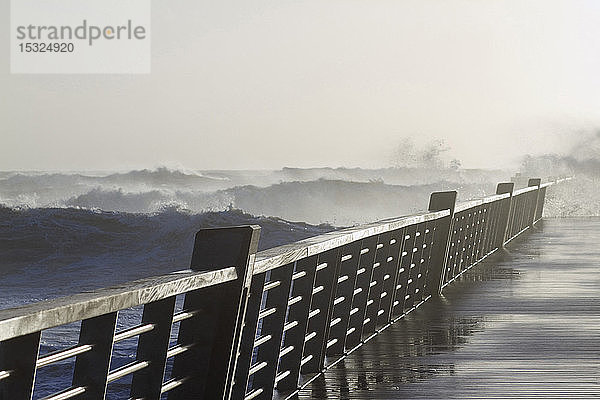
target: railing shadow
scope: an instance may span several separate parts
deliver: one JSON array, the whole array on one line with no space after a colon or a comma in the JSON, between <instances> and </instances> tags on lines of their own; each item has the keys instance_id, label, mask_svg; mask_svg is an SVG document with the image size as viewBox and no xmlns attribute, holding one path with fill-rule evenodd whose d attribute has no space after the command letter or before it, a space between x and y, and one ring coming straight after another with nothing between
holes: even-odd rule
<instances>
[{"instance_id":1,"label":"railing shadow","mask_svg":"<svg viewBox=\"0 0 600 400\"><path fill-rule=\"evenodd\" d=\"M458 310L463 299L473 291L476 282L520 279L518 271L510 267L503 266L500 262L510 257L510 253L503 250L461 275L446 290L443 296L432 298L418 309L397 321L389 328L373 338L367 345L361 347L314 380L291 399L325 399L329 398L344 399L358 399L368 397L368 393L384 386L400 393L404 385L425 381L439 376L455 374L455 365L449 354L458 350L468 344L472 336L486 329L486 318L483 312L478 315L465 315Z\"/></svg>"}]
</instances>

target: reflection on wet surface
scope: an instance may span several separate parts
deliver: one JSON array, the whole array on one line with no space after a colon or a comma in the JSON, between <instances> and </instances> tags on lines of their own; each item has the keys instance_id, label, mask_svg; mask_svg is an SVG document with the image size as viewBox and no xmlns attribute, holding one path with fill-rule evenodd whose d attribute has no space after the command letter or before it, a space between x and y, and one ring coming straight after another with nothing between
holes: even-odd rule
<instances>
[{"instance_id":1,"label":"reflection on wet surface","mask_svg":"<svg viewBox=\"0 0 600 400\"><path fill-rule=\"evenodd\" d=\"M600 398L600 245L600 218L584 219L547 219L532 232L509 246L508 250L475 267L461 279L445 289L443 297L430 301L374 338L325 373L300 392L299 399L400 399L539 398Z\"/></svg>"}]
</instances>

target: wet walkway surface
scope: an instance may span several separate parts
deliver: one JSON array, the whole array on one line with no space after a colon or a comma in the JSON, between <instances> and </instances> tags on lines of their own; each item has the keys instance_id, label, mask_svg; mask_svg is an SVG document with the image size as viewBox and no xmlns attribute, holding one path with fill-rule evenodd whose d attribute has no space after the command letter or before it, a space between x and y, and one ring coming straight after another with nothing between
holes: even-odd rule
<instances>
[{"instance_id":1,"label":"wet walkway surface","mask_svg":"<svg viewBox=\"0 0 600 400\"><path fill-rule=\"evenodd\" d=\"M600 218L578 219L553 219L541 221L532 232L527 233L509 245L507 251L494 256L466 273L463 278L446 288L442 297L428 302L404 319L397 322L333 367L299 393L299 399L519 399L535 398L556 399L600 399Z\"/></svg>"}]
</instances>

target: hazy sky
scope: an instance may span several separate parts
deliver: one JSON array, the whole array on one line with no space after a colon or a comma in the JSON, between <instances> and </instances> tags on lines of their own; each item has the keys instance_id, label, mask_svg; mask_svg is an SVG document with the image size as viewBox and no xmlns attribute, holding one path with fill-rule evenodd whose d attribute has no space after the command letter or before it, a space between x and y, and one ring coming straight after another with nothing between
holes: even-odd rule
<instances>
[{"instance_id":1,"label":"hazy sky","mask_svg":"<svg viewBox=\"0 0 600 400\"><path fill-rule=\"evenodd\" d=\"M386 166L403 137L444 139L456 157L469 167L507 167L522 153L560 150L579 131L600 128L600 1L484 1L272 0L201 1L195 0L159 1L152 2L152 73L148 75L9 75L9 0L0 0L0 170L27 169L124 169L178 164L190 168L277 168L283 166Z\"/></svg>"}]
</instances>

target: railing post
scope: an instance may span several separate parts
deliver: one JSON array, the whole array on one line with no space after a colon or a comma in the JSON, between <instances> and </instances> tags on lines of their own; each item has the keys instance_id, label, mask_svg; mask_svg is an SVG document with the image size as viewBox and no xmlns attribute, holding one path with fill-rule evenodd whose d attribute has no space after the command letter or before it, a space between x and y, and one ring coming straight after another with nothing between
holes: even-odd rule
<instances>
[{"instance_id":1,"label":"railing post","mask_svg":"<svg viewBox=\"0 0 600 400\"><path fill-rule=\"evenodd\" d=\"M528 187L532 187L533 186L538 188L535 192L535 196L533 200L532 208L530 211L529 219L529 223L528 226L532 228L535 222L535 217L537 213L538 200L540 195L540 191L541 179L539 178L532 178L528 180Z\"/></svg>"},{"instance_id":2,"label":"railing post","mask_svg":"<svg viewBox=\"0 0 600 400\"><path fill-rule=\"evenodd\" d=\"M536 214L535 218L534 223L538 221L542 218L543 214L543 210L545 203L545 197L547 186L542 186L540 185L538 196L538 200L536 208Z\"/></svg>"},{"instance_id":3,"label":"railing post","mask_svg":"<svg viewBox=\"0 0 600 400\"><path fill-rule=\"evenodd\" d=\"M240 344L238 357L235 370L234 381L231 398L236 399L244 399L247 390L250 365L254 355L254 347L255 339L257 334L258 318L263 298L265 279L266 273L262 273L253 275L251 282Z\"/></svg>"},{"instance_id":4,"label":"railing post","mask_svg":"<svg viewBox=\"0 0 600 400\"><path fill-rule=\"evenodd\" d=\"M431 271L428 275L428 287L431 295L439 295L441 292L442 284L446 270L446 265L449 245L452 229L457 193L456 191L447 191L443 192L435 192L431 194L428 210L432 212L440 211L450 209L450 215L442 218L435 229L433 247L430 254Z\"/></svg>"},{"instance_id":5,"label":"railing post","mask_svg":"<svg viewBox=\"0 0 600 400\"><path fill-rule=\"evenodd\" d=\"M502 194L509 193L510 197L506 199L502 199L501 202L500 212L498 224L498 229L495 236L495 240L494 247L500 249L504 247L506 231L507 231L510 213L512 205L512 194L514 190L514 182L507 182L505 183L499 183L497 186L496 194Z\"/></svg>"},{"instance_id":6,"label":"railing post","mask_svg":"<svg viewBox=\"0 0 600 400\"><path fill-rule=\"evenodd\" d=\"M233 379L248 298L250 284L252 279L255 255L258 247L260 227L253 225L227 228L202 229L196 235L191 264L192 269L198 271L216 270L231 266L236 267L238 278L234 281L193 292L187 293L184 303L184 309L198 309L202 311L198 316L181 322L178 343L185 346L192 345L191 350L181 354L175 358L172 377L189 377L185 384L171 392L169 396L169 400L198 399L230 399Z\"/></svg>"},{"instance_id":7,"label":"railing post","mask_svg":"<svg viewBox=\"0 0 600 400\"><path fill-rule=\"evenodd\" d=\"M150 332L143 334L139 337L136 357L137 361L147 361L150 363L148 367L133 374L132 383L130 391L130 398L136 399L141 398L148 400L159 400L161 395L161 391L164 378L164 374L175 305L175 295L161 300L146 304L144 307L142 319L142 325L148 324L152 324L156 327Z\"/></svg>"},{"instance_id":8,"label":"railing post","mask_svg":"<svg viewBox=\"0 0 600 400\"><path fill-rule=\"evenodd\" d=\"M73 387L86 387L85 397L83 398L93 400L103 400L106 394L107 380L112 353L117 316L117 312L114 312L83 320L81 326L79 340L79 345L92 345L93 347L91 351L78 355L75 362L72 384Z\"/></svg>"},{"instance_id":9,"label":"railing post","mask_svg":"<svg viewBox=\"0 0 600 400\"><path fill-rule=\"evenodd\" d=\"M297 320L298 325L285 333L284 349L293 346L293 350L285 357L280 362L279 367L281 372L290 371L288 375L277 383L278 390L282 392L297 390L303 351L311 306L311 299L315 278L317 262L317 255L296 261L296 273L299 277L293 281L292 295L293 298L301 297L302 300L289 306L288 323L292 323Z\"/></svg>"},{"instance_id":10,"label":"railing post","mask_svg":"<svg viewBox=\"0 0 600 400\"><path fill-rule=\"evenodd\" d=\"M319 373L324 369L325 363L325 354L330 320L341 259L340 248L335 248L324 253L319 254L317 264L315 280L315 288L313 291L307 331L309 338L305 342L303 357L301 363L301 374Z\"/></svg>"},{"instance_id":11,"label":"railing post","mask_svg":"<svg viewBox=\"0 0 600 400\"><path fill-rule=\"evenodd\" d=\"M334 301L331 312L331 321L340 321L330 326L327 341L336 341L330 347L326 348L326 355L333 356L344 354L348 327L354 289L355 289L356 273L358 269L361 247L362 242L358 241L342 247L341 257L351 257L348 259L341 259L335 292ZM340 299L339 303L335 305L335 299Z\"/></svg>"},{"instance_id":12,"label":"railing post","mask_svg":"<svg viewBox=\"0 0 600 400\"><path fill-rule=\"evenodd\" d=\"M266 290L265 310L270 314L264 316L261 320L261 336L270 335L271 339L257 347L256 363L260 364L264 362L267 364L252 375L253 380L252 384L253 388L261 388L262 392L259 398L271 399L273 395L277 372L286 315L288 308L289 296L294 264L292 263L285 266L282 266L271 271L270 282L279 282L276 287Z\"/></svg>"},{"instance_id":13,"label":"railing post","mask_svg":"<svg viewBox=\"0 0 600 400\"><path fill-rule=\"evenodd\" d=\"M0 399L23 400L30 400L32 396L35 372L40 340L40 332L36 332L0 342L0 371L9 376L0 380Z\"/></svg>"}]
</instances>

